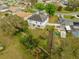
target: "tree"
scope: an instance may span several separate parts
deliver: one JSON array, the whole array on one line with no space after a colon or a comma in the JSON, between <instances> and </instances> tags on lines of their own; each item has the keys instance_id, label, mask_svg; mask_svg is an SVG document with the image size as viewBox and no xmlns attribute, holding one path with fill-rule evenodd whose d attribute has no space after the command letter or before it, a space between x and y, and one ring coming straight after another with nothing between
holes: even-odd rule
<instances>
[{"instance_id":1,"label":"tree","mask_svg":"<svg viewBox=\"0 0 79 59\"><path fill-rule=\"evenodd\" d=\"M68 0L68 4L67 7L69 11L73 10L71 11L76 11L77 9L78 6L79 8L79 0Z\"/></svg>"},{"instance_id":2,"label":"tree","mask_svg":"<svg viewBox=\"0 0 79 59\"><path fill-rule=\"evenodd\" d=\"M2 17L4 18L2 18L0 19L0 31L9 35L13 35L13 34L20 33L20 32L28 31L28 25L27 22L23 21L24 20L17 16L16 15L11 15L11 14L3 14L3 16ZM3 17L4 16L4 17Z\"/></svg>"},{"instance_id":3,"label":"tree","mask_svg":"<svg viewBox=\"0 0 79 59\"><path fill-rule=\"evenodd\" d=\"M49 55L48 59L52 59L51 56L52 56L52 52L53 42L54 37L53 36L54 27L49 27L48 32L49 32L48 35L48 39L49 37L48 42L48 51Z\"/></svg>"},{"instance_id":4,"label":"tree","mask_svg":"<svg viewBox=\"0 0 79 59\"><path fill-rule=\"evenodd\" d=\"M56 9L59 11L62 11L62 8L64 7L60 6Z\"/></svg>"},{"instance_id":5,"label":"tree","mask_svg":"<svg viewBox=\"0 0 79 59\"><path fill-rule=\"evenodd\" d=\"M56 13L56 8L54 4L48 3L45 7L46 12L50 15L54 15L55 11Z\"/></svg>"},{"instance_id":6,"label":"tree","mask_svg":"<svg viewBox=\"0 0 79 59\"><path fill-rule=\"evenodd\" d=\"M45 8L45 7L44 3L36 3L35 6L36 9L40 10L44 10Z\"/></svg>"}]
</instances>

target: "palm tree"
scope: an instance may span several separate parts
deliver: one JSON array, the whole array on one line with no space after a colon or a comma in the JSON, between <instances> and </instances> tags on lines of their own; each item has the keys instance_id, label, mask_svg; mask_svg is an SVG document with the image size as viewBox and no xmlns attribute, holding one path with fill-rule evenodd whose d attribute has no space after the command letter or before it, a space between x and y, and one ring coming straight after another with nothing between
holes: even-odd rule
<instances>
[{"instance_id":1,"label":"palm tree","mask_svg":"<svg viewBox=\"0 0 79 59\"><path fill-rule=\"evenodd\" d=\"M49 55L48 59L52 59L51 56L52 56L52 52L53 42L53 34L54 28L53 27L49 27L48 32L49 32L48 37L49 38L48 41L48 51Z\"/></svg>"}]
</instances>

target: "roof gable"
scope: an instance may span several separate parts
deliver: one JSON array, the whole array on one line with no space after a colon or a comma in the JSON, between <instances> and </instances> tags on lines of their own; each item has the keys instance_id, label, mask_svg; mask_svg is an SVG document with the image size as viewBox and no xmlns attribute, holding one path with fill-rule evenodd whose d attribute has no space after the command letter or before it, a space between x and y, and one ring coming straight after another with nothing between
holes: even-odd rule
<instances>
[{"instance_id":1,"label":"roof gable","mask_svg":"<svg viewBox=\"0 0 79 59\"><path fill-rule=\"evenodd\" d=\"M32 20L41 22L45 22L43 21L47 20L48 17L47 14L43 13L36 13L34 14L30 17L27 19Z\"/></svg>"}]
</instances>

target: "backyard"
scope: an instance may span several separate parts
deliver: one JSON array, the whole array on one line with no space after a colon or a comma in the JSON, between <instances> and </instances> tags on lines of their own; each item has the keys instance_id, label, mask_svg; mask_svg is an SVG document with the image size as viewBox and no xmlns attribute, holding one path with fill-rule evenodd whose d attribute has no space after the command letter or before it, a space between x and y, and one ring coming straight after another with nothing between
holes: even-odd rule
<instances>
[{"instance_id":1,"label":"backyard","mask_svg":"<svg viewBox=\"0 0 79 59\"><path fill-rule=\"evenodd\" d=\"M58 17L56 16L50 16L49 19L49 23L56 23L58 21Z\"/></svg>"}]
</instances>

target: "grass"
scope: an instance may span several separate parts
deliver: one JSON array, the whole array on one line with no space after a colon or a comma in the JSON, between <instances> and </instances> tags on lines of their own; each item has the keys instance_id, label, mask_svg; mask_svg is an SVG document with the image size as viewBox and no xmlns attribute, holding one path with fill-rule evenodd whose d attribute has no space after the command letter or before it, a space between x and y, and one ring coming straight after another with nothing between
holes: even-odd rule
<instances>
[{"instance_id":1,"label":"grass","mask_svg":"<svg viewBox=\"0 0 79 59\"><path fill-rule=\"evenodd\" d=\"M77 11L79 11L79 7L77 7Z\"/></svg>"},{"instance_id":2,"label":"grass","mask_svg":"<svg viewBox=\"0 0 79 59\"><path fill-rule=\"evenodd\" d=\"M49 23L56 23L58 19L58 17L56 16L52 16L50 17L49 18Z\"/></svg>"},{"instance_id":3,"label":"grass","mask_svg":"<svg viewBox=\"0 0 79 59\"><path fill-rule=\"evenodd\" d=\"M31 29L30 28L31 32L36 39L37 37L39 41L39 45L43 47L46 47L47 43L47 40L48 32L46 28L44 29Z\"/></svg>"},{"instance_id":4,"label":"grass","mask_svg":"<svg viewBox=\"0 0 79 59\"><path fill-rule=\"evenodd\" d=\"M68 11L63 8L62 8L61 12L64 13L71 13L73 11Z\"/></svg>"},{"instance_id":5,"label":"grass","mask_svg":"<svg viewBox=\"0 0 79 59\"><path fill-rule=\"evenodd\" d=\"M74 16L66 15L63 17L69 20L76 21L74 22L79 22L79 18L77 18Z\"/></svg>"},{"instance_id":6,"label":"grass","mask_svg":"<svg viewBox=\"0 0 79 59\"><path fill-rule=\"evenodd\" d=\"M4 34L1 30L0 32L0 42L5 46L5 50L1 52L0 53L0 59L33 59L35 58L31 55L30 54L27 49L23 49L25 48L23 47L21 43L20 45L20 39L19 41L21 34L18 36L17 35L15 36L8 35ZM5 13L0 13L0 14L1 19L4 15L5 17ZM0 29L1 29L1 28L0 27Z\"/></svg>"},{"instance_id":7,"label":"grass","mask_svg":"<svg viewBox=\"0 0 79 59\"><path fill-rule=\"evenodd\" d=\"M33 56L30 55L29 52L26 52L27 50L26 51L20 43L19 38L18 36L15 37L11 36L13 37L6 35L5 35L0 32L0 41L3 45L4 43L5 49L5 50L1 52L0 53L0 58L3 59L33 59Z\"/></svg>"}]
</instances>

